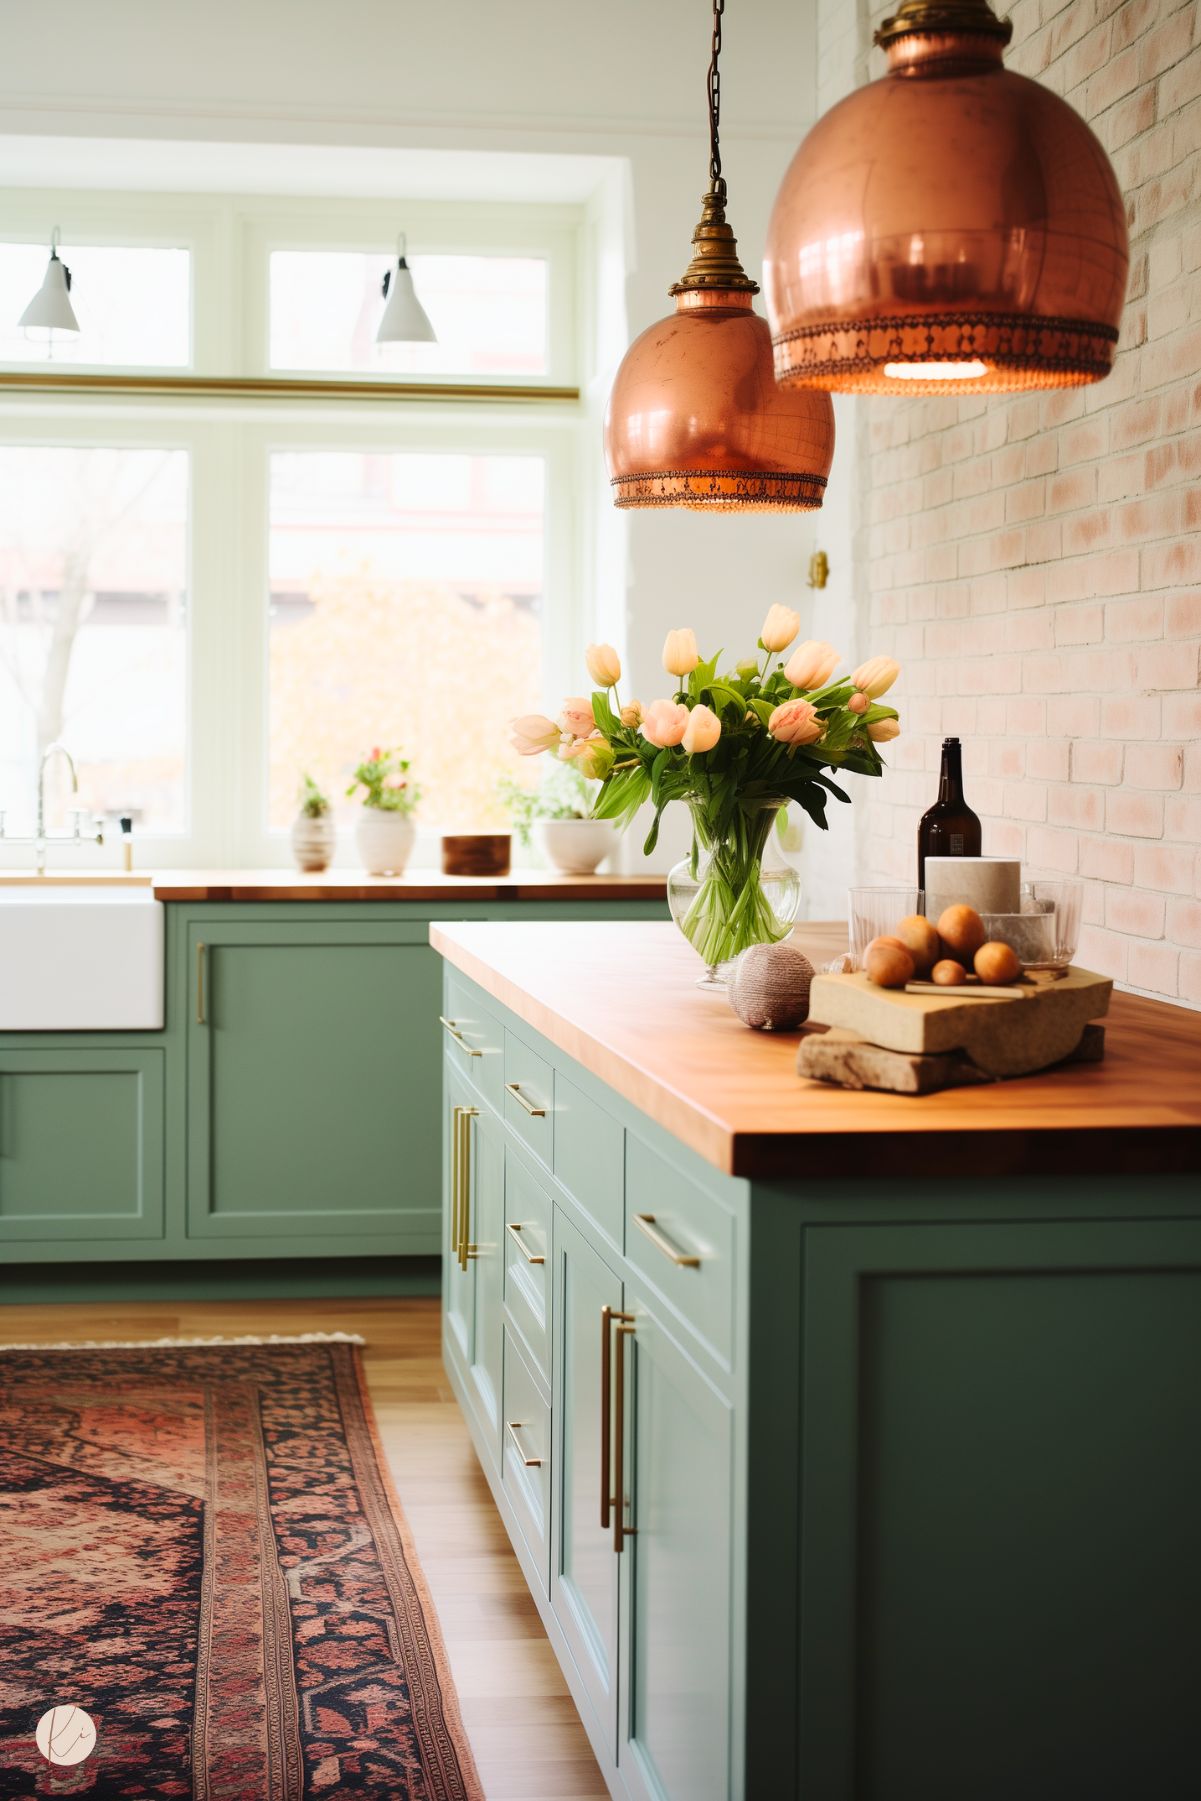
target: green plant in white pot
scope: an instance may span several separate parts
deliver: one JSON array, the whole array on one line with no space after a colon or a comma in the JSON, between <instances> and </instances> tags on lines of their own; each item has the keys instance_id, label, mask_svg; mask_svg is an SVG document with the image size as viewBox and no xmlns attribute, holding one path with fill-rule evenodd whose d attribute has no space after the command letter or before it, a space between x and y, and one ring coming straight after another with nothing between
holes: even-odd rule
<instances>
[{"instance_id":1,"label":"green plant in white pot","mask_svg":"<svg viewBox=\"0 0 1201 1801\"><path fill-rule=\"evenodd\" d=\"M330 800L307 772L301 777L298 812L291 829L291 843L297 868L307 872L320 872L328 867L332 859L336 841L336 832Z\"/></svg>"},{"instance_id":2,"label":"green plant in white pot","mask_svg":"<svg viewBox=\"0 0 1201 1801\"><path fill-rule=\"evenodd\" d=\"M500 796L509 811L518 842L527 849L535 843L549 864L564 874L592 874L616 846L617 834L612 822L595 820L591 816L597 784L583 775L575 762L555 762L546 764L541 784L533 789L506 778L499 785Z\"/></svg>"},{"instance_id":3,"label":"green plant in white pot","mask_svg":"<svg viewBox=\"0 0 1201 1801\"><path fill-rule=\"evenodd\" d=\"M362 811L356 826L356 844L365 869L372 875L402 875L411 852L416 835L412 817L420 797L420 788L409 780L410 764L399 748L387 749L377 747L355 768L353 780L346 792L351 797L361 788L364 792Z\"/></svg>"}]
</instances>

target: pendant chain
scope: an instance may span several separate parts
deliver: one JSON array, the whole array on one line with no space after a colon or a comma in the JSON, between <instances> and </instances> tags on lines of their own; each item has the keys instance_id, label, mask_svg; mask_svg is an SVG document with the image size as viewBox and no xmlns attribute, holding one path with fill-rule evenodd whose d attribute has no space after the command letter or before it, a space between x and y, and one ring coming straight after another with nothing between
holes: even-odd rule
<instances>
[{"instance_id":1,"label":"pendant chain","mask_svg":"<svg viewBox=\"0 0 1201 1801\"><path fill-rule=\"evenodd\" d=\"M722 20L726 0L713 0L713 24L710 59L707 78L707 89L710 130L710 165L709 170L711 183L722 204L725 200L725 184L722 177L719 135L720 109L720 81L719 60L722 44Z\"/></svg>"}]
</instances>

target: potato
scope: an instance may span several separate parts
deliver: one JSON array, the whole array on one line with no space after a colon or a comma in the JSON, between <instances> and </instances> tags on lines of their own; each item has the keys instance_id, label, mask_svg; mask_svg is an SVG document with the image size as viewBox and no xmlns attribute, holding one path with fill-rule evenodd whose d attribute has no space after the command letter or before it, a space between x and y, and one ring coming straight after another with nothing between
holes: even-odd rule
<instances>
[{"instance_id":1,"label":"potato","mask_svg":"<svg viewBox=\"0 0 1201 1801\"><path fill-rule=\"evenodd\" d=\"M912 955L918 977L926 976L940 955L940 937L934 923L922 915L912 915L900 920L895 935Z\"/></svg>"},{"instance_id":2,"label":"potato","mask_svg":"<svg viewBox=\"0 0 1201 1801\"><path fill-rule=\"evenodd\" d=\"M945 909L938 918L937 929L947 956L968 964L985 941L985 930L982 919L975 909L965 904L957 904Z\"/></svg>"},{"instance_id":3,"label":"potato","mask_svg":"<svg viewBox=\"0 0 1201 1801\"><path fill-rule=\"evenodd\" d=\"M944 959L935 963L931 972L931 980L939 986L952 987L966 983L966 972L963 966L953 959Z\"/></svg>"},{"instance_id":4,"label":"potato","mask_svg":"<svg viewBox=\"0 0 1201 1801\"><path fill-rule=\"evenodd\" d=\"M1013 982L1021 973L1021 964L1017 955L1010 945L1000 941L984 943L977 951L974 960L974 969L981 982L990 985L1003 985Z\"/></svg>"},{"instance_id":5,"label":"potato","mask_svg":"<svg viewBox=\"0 0 1201 1801\"><path fill-rule=\"evenodd\" d=\"M907 949L898 944L891 944L876 940L866 953L865 966L869 979L877 985L888 988L902 987L914 977L915 969L913 958Z\"/></svg>"}]
</instances>

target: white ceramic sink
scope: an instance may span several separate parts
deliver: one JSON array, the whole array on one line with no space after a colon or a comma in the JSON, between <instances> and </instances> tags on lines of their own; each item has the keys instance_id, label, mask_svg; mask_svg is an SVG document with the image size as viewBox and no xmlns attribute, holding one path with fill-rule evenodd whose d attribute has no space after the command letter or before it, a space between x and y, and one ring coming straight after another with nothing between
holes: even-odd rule
<instances>
[{"instance_id":1,"label":"white ceramic sink","mask_svg":"<svg viewBox=\"0 0 1201 1801\"><path fill-rule=\"evenodd\" d=\"M108 887L82 884L60 885L0 885L0 1031L159 1029L164 1025L164 908L148 887Z\"/></svg>"}]
</instances>

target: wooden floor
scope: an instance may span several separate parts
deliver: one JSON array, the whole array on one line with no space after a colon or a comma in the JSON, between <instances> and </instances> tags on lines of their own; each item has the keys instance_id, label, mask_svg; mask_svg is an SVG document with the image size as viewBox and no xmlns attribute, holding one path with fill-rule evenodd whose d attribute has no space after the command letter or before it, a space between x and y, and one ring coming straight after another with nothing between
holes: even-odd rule
<instances>
[{"instance_id":1,"label":"wooden floor","mask_svg":"<svg viewBox=\"0 0 1201 1801\"><path fill-rule=\"evenodd\" d=\"M0 1309L0 1343L40 1343L330 1331L358 1332L364 1337L367 1375L386 1452L441 1623L466 1725L488 1801L602 1800L607 1791L481 1471L441 1365L437 1299L357 1299L344 1302L317 1300L7 1306Z\"/></svg>"}]
</instances>

